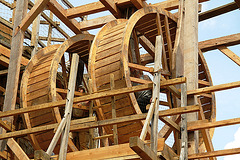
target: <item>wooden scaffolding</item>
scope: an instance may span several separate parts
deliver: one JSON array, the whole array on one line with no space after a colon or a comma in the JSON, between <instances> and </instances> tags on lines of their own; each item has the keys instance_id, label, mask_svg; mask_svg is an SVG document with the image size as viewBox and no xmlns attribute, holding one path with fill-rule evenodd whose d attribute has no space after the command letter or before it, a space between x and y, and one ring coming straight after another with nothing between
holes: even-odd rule
<instances>
[{"instance_id":1,"label":"wooden scaffolding","mask_svg":"<svg viewBox=\"0 0 240 160\"><path fill-rule=\"evenodd\" d=\"M0 73L1 79L0 86L1 100L0 125L1 129L0 140L0 159L43 159L142 159L151 160L164 159L168 160L205 159L215 160L219 156L240 154L240 148L220 150L214 150L212 140L215 128L240 123L240 118L216 121L216 111L215 92L240 87L240 81L214 86L203 52L218 49L239 66L240 58L227 47L240 44L240 33L205 41L198 42L198 23L217 16L240 8L240 0L235 0L228 4L201 13L201 4L210 0L168 0L151 4L144 0L101 0L76 7L67 0L37 0L33 2L26 0L15 0L11 3L5 0L0 0L1 4L12 10L12 17L9 21L0 16ZM108 11L109 15L88 20L87 15ZM141 104L141 95L150 93L150 98ZM47 32L43 33L39 28L43 25L47 26ZM89 33L92 29L99 29L98 33L94 35ZM172 136L173 145L169 145L166 141ZM165 125L158 125L161 120ZM53 34L56 30L60 35ZM158 106L165 106L164 110Z\"/></svg>"}]
</instances>

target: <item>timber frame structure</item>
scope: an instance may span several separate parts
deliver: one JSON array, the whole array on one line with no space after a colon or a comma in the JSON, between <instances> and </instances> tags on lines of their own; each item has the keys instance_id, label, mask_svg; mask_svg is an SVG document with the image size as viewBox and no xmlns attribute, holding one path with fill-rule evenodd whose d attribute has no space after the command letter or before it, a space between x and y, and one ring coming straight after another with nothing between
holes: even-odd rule
<instances>
[{"instance_id":1,"label":"timber frame structure","mask_svg":"<svg viewBox=\"0 0 240 160\"><path fill-rule=\"evenodd\" d=\"M240 8L240 0L235 0L229 4L201 13L201 3L206 3L210 0L168 0L149 5L146 0L101 0L80 6L74 6L67 0L62 0L64 7L56 0L35 0L35 4L27 0L15 0L12 4L4 0L0 0L0 3L13 10L12 23L0 17L1 35L5 39L0 39L0 75L2 80L0 84L1 104L0 121L1 132L0 137L0 158L25 160L34 159L38 160L55 159L142 159L151 160L164 159L168 160L205 159L215 160L219 156L235 154L240 154L240 148L228 149L215 151L212 142L215 127L221 127L240 123L240 118L216 121L216 111L215 92L240 87L240 81L218 85L213 85L210 73L203 52L218 49L235 63L240 66L240 58L227 47L240 44L240 33L205 41L198 42L198 23L205 20ZM151 90L152 97L145 109L141 107L138 95ZM87 20L88 15L98 13L109 10L110 15ZM39 25L49 25L48 33L46 37L39 35ZM53 37L51 32L54 28L60 33L62 37ZM24 46L24 39L31 39L30 47ZM171 134L174 142L171 146L166 142ZM94 35L88 32L94 29L99 29L98 33ZM85 86L81 92L77 90L80 85ZM162 110L158 107L163 105L168 109ZM68 30L62 29L61 23L66 26ZM57 17L59 21L53 21L53 15ZM166 96L165 100L161 99L160 94ZM165 124L159 128L159 121ZM73 32L75 36L69 36L69 32ZM49 16L43 11L49 10ZM146 78L146 72L152 79ZM53 41L60 43L52 45ZM80 17L81 21L76 20Z\"/></svg>"}]
</instances>

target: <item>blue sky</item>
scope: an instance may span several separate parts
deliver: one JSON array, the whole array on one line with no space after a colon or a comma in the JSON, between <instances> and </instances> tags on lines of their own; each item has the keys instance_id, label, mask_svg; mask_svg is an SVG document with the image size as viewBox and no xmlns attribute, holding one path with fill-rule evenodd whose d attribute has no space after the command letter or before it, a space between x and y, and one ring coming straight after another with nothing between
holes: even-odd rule
<instances>
[{"instance_id":1,"label":"blue sky","mask_svg":"<svg viewBox=\"0 0 240 160\"><path fill-rule=\"evenodd\" d=\"M205 21L199 23L199 41L201 41L224 36L237 33L240 33L240 10L236 10ZM238 65L237 65L219 51L215 50L203 54L206 59L212 76L214 85L222 84L231 82L240 81L240 69ZM240 117L240 97L239 99L240 92L240 88L230 90L218 92L216 93L217 113L217 120L221 120ZM225 148L235 148L240 147L240 128L239 124L232 126L216 128L215 133L213 138L213 142L215 150L221 150ZM205 11L234 1L232 0L212 0L208 2L202 3L202 11ZM235 160L240 159L240 155L220 157L219 156L218 160ZM87 1L70 1L76 6L77 6L97 1L95 0L89 0ZM233 52L240 56L240 45L238 45L233 47L229 47ZM103 16L108 14L108 12L102 12L95 15L90 15L88 19L91 19L99 15ZM160 2L163 0L147 0L148 3L155 3ZM96 34L96 29L95 31L91 31L91 33Z\"/></svg>"},{"instance_id":2,"label":"blue sky","mask_svg":"<svg viewBox=\"0 0 240 160\"><path fill-rule=\"evenodd\" d=\"M199 41L210 39L233 34L240 33L240 23L239 19L240 15L240 10L236 10L205 21L199 23ZM227 57L217 50L204 53L204 54L211 73L214 85L232 82L239 81L240 79L240 70L239 66L234 63ZM239 118L240 106L239 108L240 100L239 98L240 88L233 89L219 92L216 93L217 113L217 120L221 120L235 118ZM240 147L240 131L239 125L232 126L216 128L215 133L213 138L213 142L215 150L220 150L226 148L236 148ZM204 11L232 2L228 0L210 0L212 1L203 3L203 11ZM240 160L240 155L236 155L232 156L219 157L218 159L223 160ZM229 47L234 53L240 56L240 45L238 45L233 47Z\"/></svg>"}]
</instances>

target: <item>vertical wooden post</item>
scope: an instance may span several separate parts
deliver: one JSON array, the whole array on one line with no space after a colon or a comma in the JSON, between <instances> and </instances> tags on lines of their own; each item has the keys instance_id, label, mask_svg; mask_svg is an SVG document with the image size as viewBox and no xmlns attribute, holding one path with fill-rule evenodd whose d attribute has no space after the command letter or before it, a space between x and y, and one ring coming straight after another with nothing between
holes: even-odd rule
<instances>
[{"instance_id":1,"label":"vertical wooden post","mask_svg":"<svg viewBox=\"0 0 240 160\"><path fill-rule=\"evenodd\" d=\"M10 59L8 71L7 83L6 87L5 98L4 102L3 111L14 110L15 108L19 79L20 65L23 49L24 33L24 31L20 30L15 36L16 29L21 23L22 20L25 16L27 12L28 0L18 0L16 6L15 16L14 21L13 34L11 46ZM10 116L9 118L5 118L5 120L7 119L11 119Z\"/></svg>"},{"instance_id":2,"label":"vertical wooden post","mask_svg":"<svg viewBox=\"0 0 240 160\"><path fill-rule=\"evenodd\" d=\"M32 27L32 31L31 42L31 46L33 46L33 50L31 54L31 58L32 57L37 53L38 49L39 34L40 20L40 13L35 19L33 22ZM38 0L35 0L34 3L36 4Z\"/></svg>"},{"instance_id":3,"label":"vertical wooden post","mask_svg":"<svg viewBox=\"0 0 240 160\"><path fill-rule=\"evenodd\" d=\"M152 101L146 118L142 131L140 135L140 138L143 142L145 139L147 131L147 127L149 126L150 122L151 119L153 118L151 129L151 147L155 153L157 150L158 130L158 126L159 112L158 114L159 106L159 98L160 90L161 66L163 43L162 36L160 35L156 37L155 54L154 70L153 87ZM154 117L153 115L154 113Z\"/></svg>"},{"instance_id":4,"label":"vertical wooden post","mask_svg":"<svg viewBox=\"0 0 240 160\"><path fill-rule=\"evenodd\" d=\"M64 117L66 117L66 124L62 134L61 144L60 146L59 159L64 160L66 159L67 151L68 142L70 126L72 111L73 100L74 96L76 81L78 66L79 59L79 55L77 54L73 54L72 58L72 62L71 66L70 73L68 88L68 92L66 101L65 112Z\"/></svg>"},{"instance_id":5,"label":"vertical wooden post","mask_svg":"<svg viewBox=\"0 0 240 160\"><path fill-rule=\"evenodd\" d=\"M153 97L157 97L156 98L153 121L152 127L151 140L152 142L153 140L153 145L151 142L151 147L155 153L157 153L158 137L158 128L159 110L159 103L160 85L161 71L160 73L161 67L162 57L163 43L163 39L161 35L160 35L156 37L155 52L154 70L155 74L154 72L153 84L154 86Z\"/></svg>"},{"instance_id":6,"label":"vertical wooden post","mask_svg":"<svg viewBox=\"0 0 240 160\"><path fill-rule=\"evenodd\" d=\"M18 0L16 4L15 14L14 18L13 35L11 45L10 60L8 70L7 82L6 87L5 97L4 101L3 110L4 111L14 110L15 108L17 94L19 78L20 68L20 64L23 50L24 32L20 30L15 36L16 29L19 24L21 24L22 19L24 18L27 12L28 0ZM3 141L0 141L0 143L1 151L5 149L6 143L3 143ZM8 117L1 119L9 122L12 122L13 118L14 117ZM1 127L0 132L1 134L3 131Z\"/></svg>"},{"instance_id":7,"label":"vertical wooden post","mask_svg":"<svg viewBox=\"0 0 240 160\"><path fill-rule=\"evenodd\" d=\"M181 117L181 148L179 160L188 160L188 140L187 123L187 114L182 114ZM187 87L185 83L181 85L181 107L183 107L187 106Z\"/></svg>"},{"instance_id":8,"label":"vertical wooden post","mask_svg":"<svg viewBox=\"0 0 240 160\"><path fill-rule=\"evenodd\" d=\"M117 125L113 125L113 131L114 145L118 145L118 136L117 129ZM112 112L112 118L116 118L116 111L115 100L115 96L111 97ZM112 91L115 87L114 78L114 74L110 74L110 87Z\"/></svg>"},{"instance_id":9,"label":"vertical wooden post","mask_svg":"<svg viewBox=\"0 0 240 160\"><path fill-rule=\"evenodd\" d=\"M89 129L89 145L91 150L94 146L94 134L93 129ZM91 99L89 109L89 117L92 117L93 115L93 102ZM92 79L89 79L89 94L92 94L93 92L93 83Z\"/></svg>"},{"instance_id":10,"label":"vertical wooden post","mask_svg":"<svg viewBox=\"0 0 240 160\"><path fill-rule=\"evenodd\" d=\"M49 23L48 35L47 42L47 46L51 45L52 33L52 28L53 28L51 24ZM53 14L50 10L50 19L53 20Z\"/></svg>"},{"instance_id":11,"label":"vertical wooden post","mask_svg":"<svg viewBox=\"0 0 240 160\"><path fill-rule=\"evenodd\" d=\"M185 7L184 28L184 75L187 79L187 90L193 90L198 88L198 0L185 0ZM198 135L198 131L194 131L196 132L189 132L188 138L190 146L188 152L189 150L189 154L193 154L198 152L198 141L199 137ZM187 122L188 121L196 121L197 119L197 113L190 113L192 114L188 114ZM190 97L188 97L188 105L192 105L196 104L196 101L194 96Z\"/></svg>"}]
</instances>

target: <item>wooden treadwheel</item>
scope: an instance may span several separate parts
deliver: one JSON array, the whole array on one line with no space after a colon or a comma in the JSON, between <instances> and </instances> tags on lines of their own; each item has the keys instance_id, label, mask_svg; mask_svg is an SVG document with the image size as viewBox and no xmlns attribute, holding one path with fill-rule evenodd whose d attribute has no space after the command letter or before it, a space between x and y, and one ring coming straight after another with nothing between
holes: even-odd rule
<instances>
[{"instance_id":1,"label":"wooden treadwheel","mask_svg":"<svg viewBox=\"0 0 240 160\"><path fill-rule=\"evenodd\" d=\"M91 42L95 36L88 34L80 34L66 40L62 45L54 45L46 47L39 51L30 61L25 70L21 83L21 95L20 93L21 101L21 107L25 108L30 106L49 102L54 101L61 100L62 98L56 91L56 87L61 87L63 84L59 86L57 82L58 67L62 57L65 52L73 53L72 52L79 54L82 61L87 64L88 62L88 55ZM38 111L24 114L24 118L26 127L29 128L35 127L43 125L52 124L57 122L60 123L61 119L61 115L58 107L51 109L46 109L39 112ZM52 130L30 135L30 139L35 150L38 149L46 150L48 147L52 139L54 134ZM69 149L73 151L77 151L78 150L74 144L70 139L69 142ZM54 154L58 153L59 145L55 146Z\"/></svg>"},{"instance_id":2,"label":"wooden treadwheel","mask_svg":"<svg viewBox=\"0 0 240 160\"><path fill-rule=\"evenodd\" d=\"M156 36L160 33L162 35L164 43L164 49L162 57L163 76L167 79L170 79L174 77L171 64L173 60L172 55L175 45L175 40L177 32L177 20L170 12L152 7L147 7L137 11L131 16L129 20L123 19L118 19L108 23L101 29L95 37L91 49L89 59L89 70L90 78L93 80L94 92L99 92L110 88L110 74L114 74L115 84L116 88L132 87L133 82L138 82L140 72L133 69L130 64L135 63L135 64L144 65L154 62L154 48ZM141 111L139 107L134 93L116 96L116 107L117 117L119 117L136 114L141 114ZM130 137L139 136L143 125L142 121L137 122L131 122L117 125L119 143L124 143L128 142ZM214 94L203 94L198 97L198 101L203 107L205 118L215 122L215 115L216 115ZM201 52L199 52L199 88L212 85L211 77L205 60ZM100 120L111 118L111 98L104 98L95 101L98 107L97 114ZM164 104L168 104L169 107L175 107L172 101L178 97L170 90L165 88L161 90L167 95L167 100ZM109 126L104 128L108 134L112 134L112 127ZM142 46L148 54L140 54L139 48ZM171 134L168 132L161 136L166 138ZM211 135L212 137L214 129L213 129Z\"/></svg>"}]
</instances>

